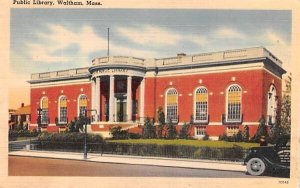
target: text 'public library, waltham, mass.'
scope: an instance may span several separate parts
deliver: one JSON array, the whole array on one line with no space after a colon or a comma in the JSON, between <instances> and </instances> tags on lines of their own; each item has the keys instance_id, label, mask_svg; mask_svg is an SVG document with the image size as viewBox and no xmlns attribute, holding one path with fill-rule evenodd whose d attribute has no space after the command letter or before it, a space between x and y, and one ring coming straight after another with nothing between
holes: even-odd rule
<instances>
[{"instance_id":1,"label":"text 'public library, waltham, mass.'","mask_svg":"<svg viewBox=\"0 0 300 188\"><path fill-rule=\"evenodd\" d=\"M262 47L249 48L191 55L179 54L175 57L156 59L147 59L124 56L112 56L95 58L90 67L32 74L29 82L31 86L31 123L29 127L31 130L37 128L38 108L43 110L41 118L42 131L57 132L64 129L68 122L81 115L85 115L86 109L91 121L87 131L101 134L105 137L109 137L110 129L116 125L135 133L142 132L145 117L157 119L157 109L162 106L165 115L165 119L174 122L178 131L184 123L192 122L192 136L199 138L203 137L206 132L213 140L223 134L232 135L243 129L246 124L249 128L250 136L254 135L258 126L258 121L263 114L269 124L276 122L276 115L281 102L282 76L285 72L282 66L282 62L266 49Z\"/></svg>"}]
</instances>

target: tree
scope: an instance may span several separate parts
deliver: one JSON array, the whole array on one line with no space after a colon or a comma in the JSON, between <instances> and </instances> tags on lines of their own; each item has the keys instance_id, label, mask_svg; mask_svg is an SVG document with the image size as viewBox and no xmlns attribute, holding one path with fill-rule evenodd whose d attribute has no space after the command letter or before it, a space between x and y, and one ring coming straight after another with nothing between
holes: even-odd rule
<instances>
[{"instance_id":1,"label":"tree","mask_svg":"<svg viewBox=\"0 0 300 188\"><path fill-rule=\"evenodd\" d=\"M143 137L146 138L154 138L156 137L155 128L152 121L151 122L149 117L146 117L145 119L144 126Z\"/></svg>"},{"instance_id":2,"label":"tree","mask_svg":"<svg viewBox=\"0 0 300 188\"><path fill-rule=\"evenodd\" d=\"M162 138L163 137L163 133L165 125L165 115L161 106L158 109L157 113L158 121L157 132L157 136L158 138Z\"/></svg>"},{"instance_id":3,"label":"tree","mask_svg":"<svg viewBox=\"0 0 300 188\"><path fill-rule=\"evenodd\" d=\"M190 125L189 127L189 124L185 123L184 123L180 131L179 137L183 139L187 139L189 137L189 133L188 133Z\"/></svg>"},{"instance_id":4,"label":"tree","mask_svg":"<svg viewBox=\"0 0 300 188\"><path fill-rule=\"evenodd\" d=\"M270 130L269 138L269 142L273 144L276 143L282 133L282 129L280 125L280 124L275 123L274 126L273 124Z\"/></svg>"},{"instance_id":5,"label":"tree","mask_svg":"<svg viewBox=\"0 0 300 188\"><path fill-rule=\"evenodd\" d=\"M282 99L281 108L281 127L284 135L285 134L290 134L291 132L291 83L292 79L290 74L285 81L286 83L286 88L283 95Z\"/></svg>"},{"instance_id":6,"label":"tree","mask_svg":"<svg viewBox=\"0 0 300 188\"><path fill-rule=\"evenodd\" d=\"M167 137L168 139L172 139L176 138L177 133L176 130L175 126L173 124L171 119L170 118L167 124Z\"/></svg>"},{"instance_id":7,"label":"tree","mask_svg":"<svg viewBox=\"0 0 300 188\"><path fill-rule=\"evenodd\" d=\"M249 128L247 124L246 126L245 124L244 129L242 133L242 141L247 142L249 142Z\"/></svg>"},{"instance_id":8,"label":"tree","mask_svg":"<svg viewBox=\"0 0 300 188\"><path fill-rule=\"evenodd\" d=\"M259 142L261 137L261 136L265 136L267 139L268 135L266 123L266 121L263 115L259 120L259 125L256 133L254 137L254 141L257 142Z\"/></svg>"},{"instance_id":9,"label":"tree","mask_svg":"<svg viewBox=\"0 0 300 188\"><path fill-rule=\"evenodd\" d=\"M83 131L83 128L86 122L86 118L84 117L79 117L79 119L76 118L68 123L67 125L69 133L70 132L78 132Z\"/></svg>"}]
</instances>

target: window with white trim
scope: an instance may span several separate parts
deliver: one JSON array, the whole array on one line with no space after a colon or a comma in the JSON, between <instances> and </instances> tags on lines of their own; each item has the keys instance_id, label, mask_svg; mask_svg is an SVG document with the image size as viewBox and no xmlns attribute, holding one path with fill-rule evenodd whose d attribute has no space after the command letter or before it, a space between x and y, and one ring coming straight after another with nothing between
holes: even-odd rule
<instances>
[{"instance_id":1,"label":"window with white trim","mask_svg":"<svg viewBox=\"0 0 300 188\"><path fill-rule=\"evenodd\" d=\"M195 127L195 136L205 136L206 132L206 127Z\"/></svg>"},{"instance_id":2,"label":"window with white trim","mask_svg":"<svg viewBox=\"0 0 300 188\"><path fill-rule=\"evenodd\" d=\"M67 123L67 98L65 96L61 96L59 99L59 123Z\"/></svg>"},{"instance_id":3,"label":"window with white trim","mask_svg":"<svg viewBox=\"0 0 300 188\"><path fill-rule=\"evenodd\" d=\"M207 122L208 118L208 92L206 88L204 87L199 87L195 92L195 96L194 119L195 122Z\"/></svg>"},{"instance_id":4,"label":"window with white trim","mask_svg":"<svg viewBox=\"0 0 300 188\"><path fill-rule=\"evenodd\" d=\"M48 124L48 103L49 105L48 97L44 96L45 97L42 97L40 104L40 108L42 109L41 114L41 124Z\"/></svg>"},{"instance_id":5,"label":"window with white trim","mask_svg":"<svg viewBox=\"0 0 300 188\"><path fill-rule=\"evenodd\" d=\"M269 90L268 93L268 99L267 116L267 120L268 124L274 124L276 122L277 108L277 98L276 89L274 85L271 85Z\"/></svg>"},{"instance_id":6,"label":"window with white trim","mask_svg":"<svg viewBox=\"0 0 300 188\"><path fill-rule=\"evenodd\" d=\"M227 127L226 131L226 135L228 136L232 136L237 135L239 131L239 127L237 126L233 126L231 127Z\"/></svg>"},{"instance_id":7,"label":"window with white trim","mask_svg":"<svg viewBox=\"0 0 300 188\"><path fill-rule=\"evenodd\" d=\"M241 100L242 90L240 86L236 84L229 86L227 92L227 112L227 116L226 118L227 122L240 122L241 120Z\"/></svg>"},{"instance_id":8,"label":"window with white trim","mask_svg":"<svg viewBox=\"0 0 300 188\"><path fill-rule=\"evenodd\" d=\"M87 99L86 95L82 94L79 96L78 105L79 114L78 112L79 117L83 116L84 117L86 116L85 112L86 114L87 104Z\"/></svg>"},{"instance_id":9,"label":"window with white trim","mask_svg":"<svg viewBox=\"0 0 300 188\"><path fill-rule=\"evenodd\" d=\"M177 122L178 120L178 94L176 89L172 88L166 92L166 121L168 122L170 119L173 122Z\"/></svg>"}]
</instances>

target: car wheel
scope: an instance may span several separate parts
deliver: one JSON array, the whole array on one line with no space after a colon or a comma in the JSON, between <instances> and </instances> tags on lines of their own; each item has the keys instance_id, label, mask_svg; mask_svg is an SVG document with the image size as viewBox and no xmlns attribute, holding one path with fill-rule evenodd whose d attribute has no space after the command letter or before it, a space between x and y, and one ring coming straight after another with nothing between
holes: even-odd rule
<instances>
[{"instance_id":1,"label":"car wheel","mask_svg":"<svg viewBox=\"0 0 300 188\"><path fill-rule=\"evenodd\" d=\"M264 162L259 158L253 158L249 160L247 164L247 172L251 175L258 176L263 175L266 169L266 166Z\"/></svg>"}]
</instances>

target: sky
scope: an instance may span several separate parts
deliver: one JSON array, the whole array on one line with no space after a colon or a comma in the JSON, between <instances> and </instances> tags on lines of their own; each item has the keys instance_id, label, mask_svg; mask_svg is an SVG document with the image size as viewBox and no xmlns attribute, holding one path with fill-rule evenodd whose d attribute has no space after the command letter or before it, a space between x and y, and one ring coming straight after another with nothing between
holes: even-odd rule
<instances>
[{"instance_id":1,"label":"sky","mask_svg":"<svg viewBox=\"0 0 300 188\"><path fill-rule=\"evenodd\" d=\"M10 68L10 74L11 78L9 108L19 107L22 102L29 105L29 84L25 82L30 79L30 73L45 72L90 66L93 58L107 56L107 27L110 31L110 55L121 55L145 58L153 58L174 57L178 53L195 54L233 49L264 46L276 56L283 61L283 66L288 70L290 58L291 30L291 11L261 10L218 10L184 9L19 9L11 9Z\"/></svg>"}]
</instances>

